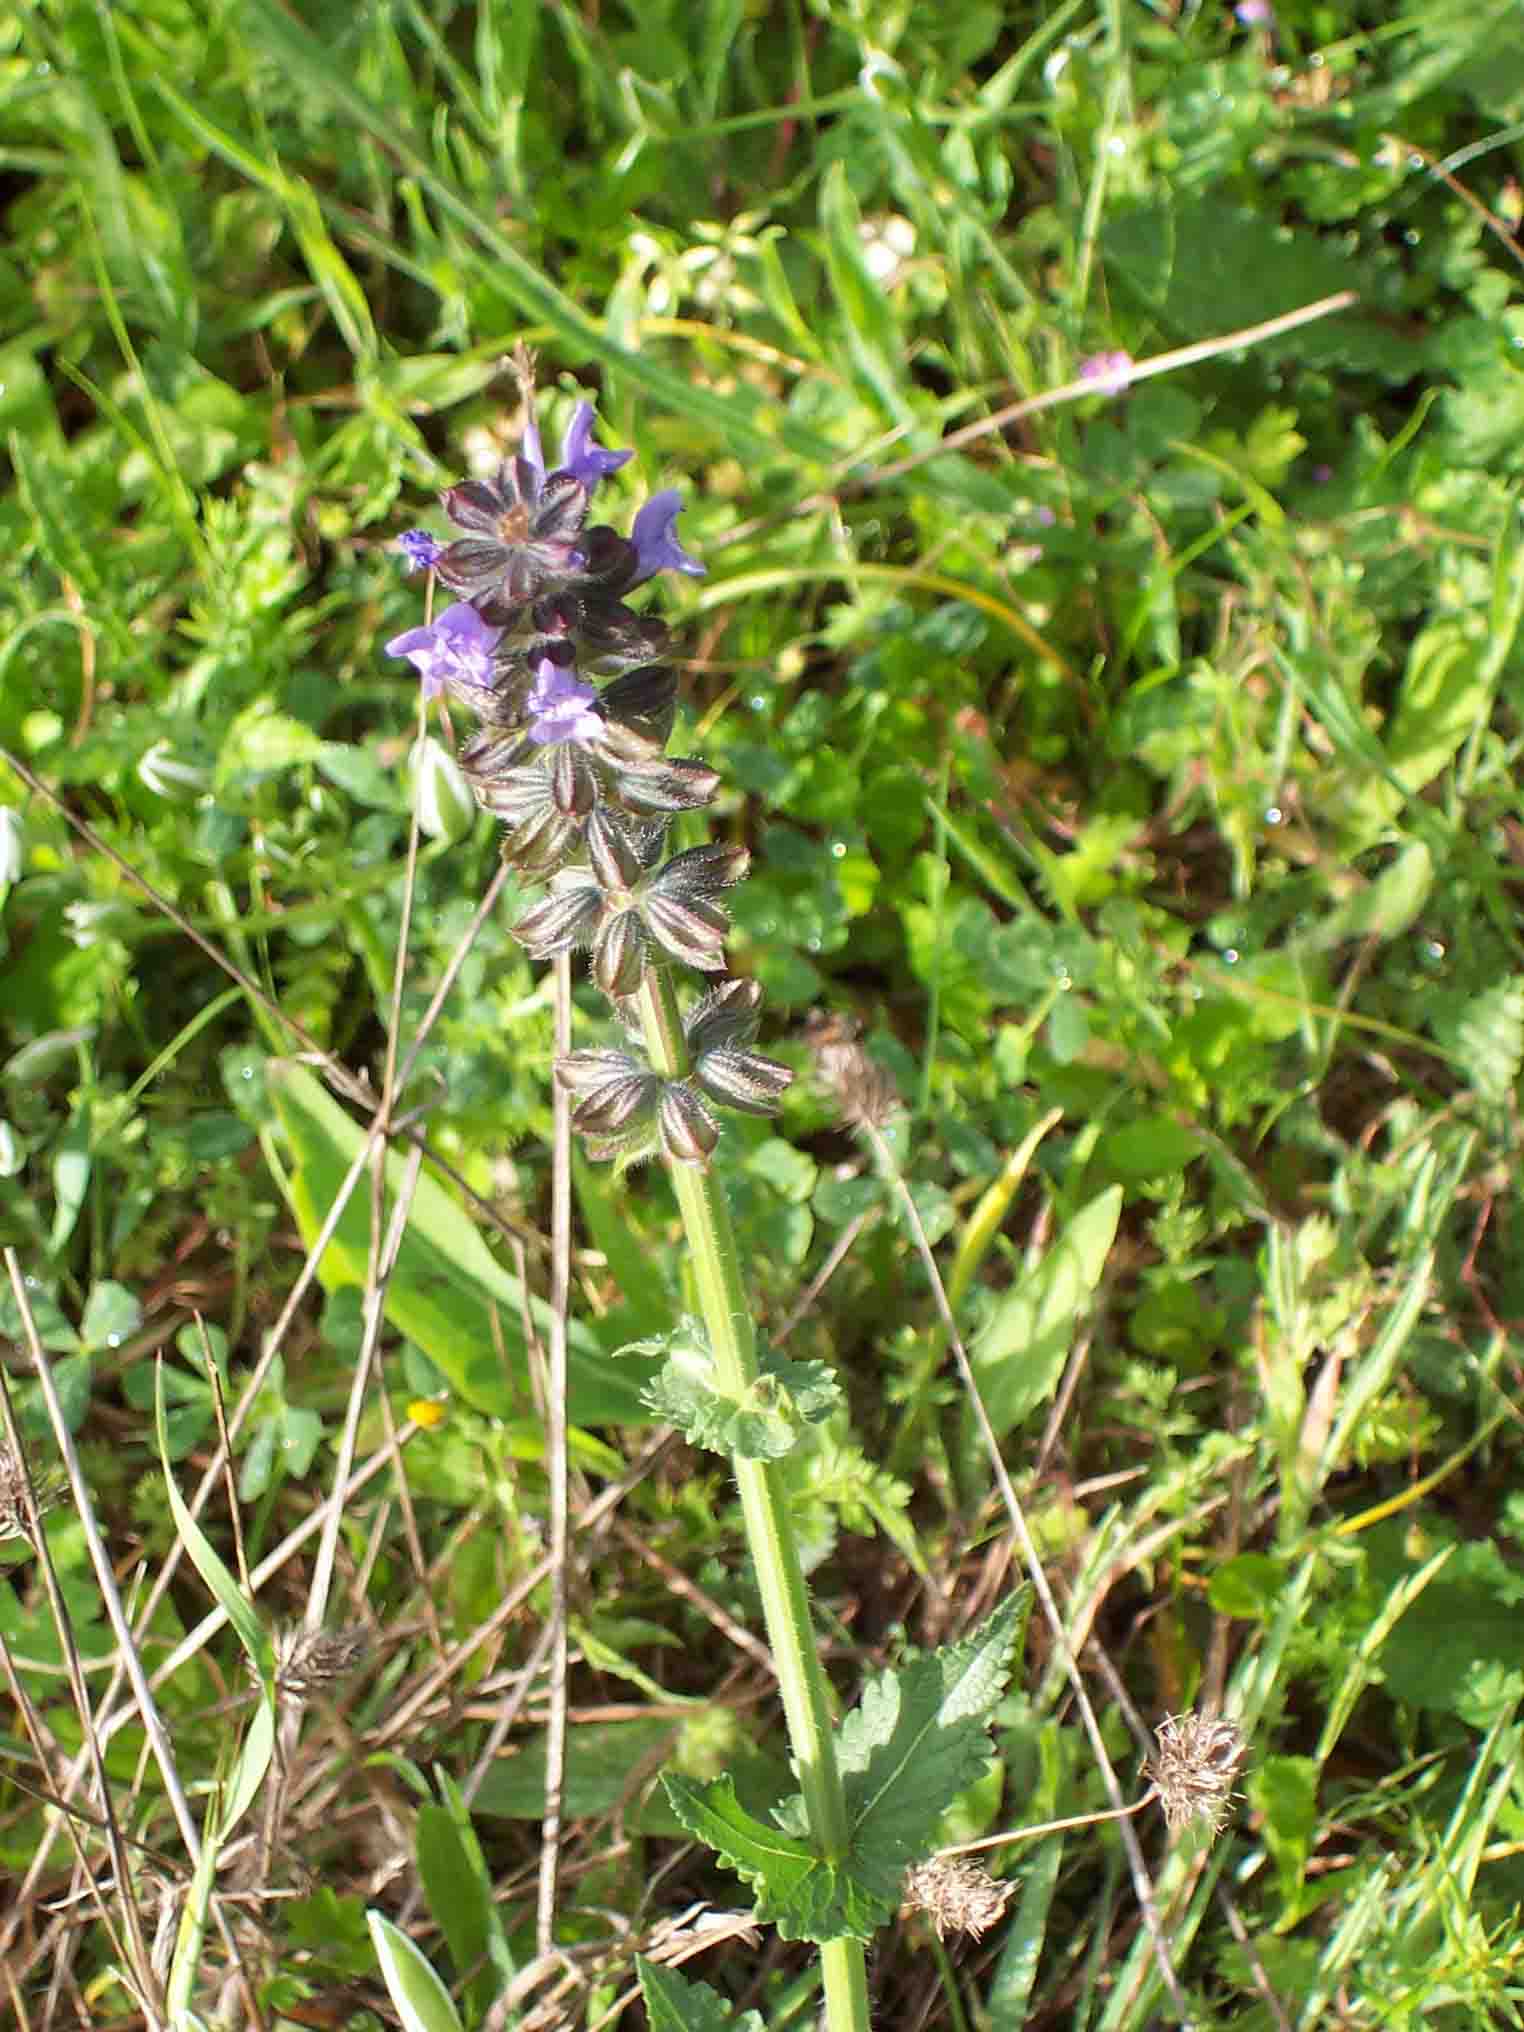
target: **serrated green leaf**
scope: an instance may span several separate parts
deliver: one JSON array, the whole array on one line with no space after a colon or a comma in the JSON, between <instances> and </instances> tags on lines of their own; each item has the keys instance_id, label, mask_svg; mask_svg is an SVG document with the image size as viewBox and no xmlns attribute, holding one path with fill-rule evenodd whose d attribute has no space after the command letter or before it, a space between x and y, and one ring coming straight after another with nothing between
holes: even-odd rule
<instances>
[{"instance_id":1,"label":"serrated green leaf","mask_svg":"<svg viewBox=\"0 0 1524 2032\"><path fill-rule=\"evenodd\" d=\"M1021 1594L1012 1596L977 1630L964 1640L869 1679L857 1708L846 1716L838 1733L838 1756L852 1824L851 1869L857 1881L893 1905L905 1868L932 1852L943 1814L958 1795L981 1775L993 1751L986 1723L1008 1684L1012 1643L1025 1609Z\"/></svg>"},{"instance_id":2,"label":"serrated green leaf","mask_svg":"<svg viewBox=\"0 0 1524 2032\"><path fill-rule=\"evenodd\" d=\"M764 2022L759 2013L750 2010L736 2017L727 2001L707 1985L690 1981L673 1970L662 1967L642 1956L637 1956L636 1965L651 2032L763 2032Z\"/></svg>"},{"instance_id":3,"label":"serrated green leaf","mask_svg":"<svg viewBox=\"0 0 1524 2032\"><path fill-rule=\"evenodd\" d=\"M888 1901L860 1882L845 1868L824 1862L807 1843L755 1819L738 1802L731 1778L723 1777L703 1785L673 1773L663 1773L662 1783L674 1813L687 1832L708 1846L755 1891L757 1920L775 1925L783 1938L822 1942L847 1936L865 1941L893 1915L898 1903L898 1887Z\"/></svg>"},{"instance_id":4,"label":"serrated green leaf","mask_svg":"<svg viewBox=\"0 0 1524 2032\"><path fill-rule=\"evenodd\" d=\"M1524 1061L1524 979L1512 977L1469 999L1453 1016L1434 1021L1436 1038L1453 1052L1479 1098L1494 1109L1509 1102Z\"/></svg>"},{"instance_id":5,"label":"serrated green leaf","mask_svg":"<svg viewBox=\"0 0 1524 2032\"><path fill-rule=\"evenodd\" d=\"M693 1445L751 1460L779 1460L793 1451L806 1427L824 1421L840 1403L840 1386L828 1365L818 1362L794 1362L762 1350L760 1376L739 1396L720 1386L706 1333L700 1321L685 1319L670 1334L637 1344L621 1352L667 1352L668 1359L646 1388L642 1399L658 1420L676 1426Z\"/></svg>"}]
</instances>

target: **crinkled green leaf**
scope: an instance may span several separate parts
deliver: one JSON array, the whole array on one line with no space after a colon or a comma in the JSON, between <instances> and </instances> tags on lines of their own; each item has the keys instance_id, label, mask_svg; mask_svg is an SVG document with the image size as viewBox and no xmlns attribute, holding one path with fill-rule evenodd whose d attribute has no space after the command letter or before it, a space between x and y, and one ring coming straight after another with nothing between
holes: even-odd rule
<instances>
[{"instance_id":1,"label":"crinkled green leaf","mask_svg":"<svg viewBox=\"0 0 1524 2032\"><path fill-rule=\"evenodd\" d=\"M659 1420L674 1425L696 1446L752 1460L778 1460L792 1451L806 1426L823 1422L840 1401L840 1387L828 1365L818 1362L793 1362L763 1350L760 1375L743 1394L730 1394L719 1383L706 1332L699 1322L686 1318L670 1334L634 1345L620 1352L666 1353L668 1359L643 1392L643 1401Z\"/></svg>"},{"instance_id":2,"label":"crinkled green leaf","mask_svg":"<svg viewBox=\"0 0 1524 2032\"><path fill-rule=\"evenodd\" d=\"M856 1885L894 1908L904 1871L935 1848L942 1818L959 1794L980 1777L993 1752L987 1724L1008 1683L1013 1640L1025 1611L1025 1595L1010 1596L976 1631L956 1643L873 1676L837 1734L837 1750L852 1828L849 1868ZM782 1811L786 1827L797 1834L803 1805L797 1794Z\"/></svg>"},{"instance_id":3,"label":"crinkled green leaf","mask_svg":"<svg viewBox=\"0 0 1524 2032\"><path fill-rule=\"evenodd\" d=\"M732 1780L726 1776L703 1785L669 1772L662 1780L672 1810L688 1833L706 1844L755 1891L757 1920L776 1926L783 1938L822 1942L846 1936L866 1940L891 1917L898 1904L898 1887L889 1901L863 1884L846 1868L825 1863L807 1843L753 1818L738 1802Z\"/></svg>"},{"instance_id":4,"label":"crinkled green leaf","mask_svg":"<svg viewBox=\"0 0 1524 2032\"><path fill-rule=\"evenodd\" d=\"M636 1965L651 2032L763 2032L764 2019L754 2010L735 2016L726 2000L706 1984L692 1981L639 1955Z\"/></svg>"}]
</instances>

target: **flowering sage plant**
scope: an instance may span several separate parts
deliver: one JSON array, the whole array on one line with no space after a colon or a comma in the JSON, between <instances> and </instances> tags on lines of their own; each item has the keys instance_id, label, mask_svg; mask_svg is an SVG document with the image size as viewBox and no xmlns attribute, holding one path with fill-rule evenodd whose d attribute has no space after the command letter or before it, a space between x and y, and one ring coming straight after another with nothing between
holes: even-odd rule
<instances>
[{"instance_id":1,"label":"flowering sage plant","mask_svg":"<svg viewBox=\"0 0 1524 2032\"><path fill-rule=\"evenodd\" d=\"M477 723L458 756L477 803L502 821L504 858L543 886L513 929L538 960L582 950L627 1033L623 1044L565 1052L553 1069L591 1156L624 1160L659 1153L671 1175L701 1313L640 1350L665 1357L645 1396L656 1416L731 1461L800 1791L776 1804L771 1825L752 1818L722 1777L705 1784L670 1773L663 1780L676 1817L754 1889L757 1917L818 1946L827 2032L867 2032L866 1941L895 1919L906 1874L933 1852L942 1812L990 1755L986 1723L1004 1685L1016 1614L1007 1606L970 1638L895 1675L837 1730L819 1653L781 1463L842 1401L829 1365L787 1360L763 1346L751 1315L725 1196L710 1162L721 1133L719 1110L772 1114L792 1075L755 1049L762 1002L755 982L725 976L725 892L746 874L746 850L716 843L668 852L671 821L711 803L720 779L704 762L665 753L676 710L676 675L661 662L669 631L628 597L661 573L702 571L677 538L678 494L658 492L635 515L628 537L588 518L599 486L631 456L598 445L590 405L576 406L555 467L547 468L534 420L493 474L447 488L441 506L461 535L447 544L418 529L399 539L406 559L456 595L435 620L397 635L386 647L415 666L427 697L466 709ZM642 1965L642 1981L670 2008L683 1978ZM680 1002L675 978L687 968L710 980L706 991Z\"/></svg>"},{"instance_id":2,"label":"flowering sage plant","mask_svg":"<svg viewBox=\"0 0 1524 2032\"><path fill-rule=\"evenodd\" d=\"M413 662L426 694L463 706L481 723L458 757L477 802L505 822L502 852L520 871L548 885L513 929L535 959L586 948L597 986L623 1006L665 959L719 975L728 922L719 899L747 870L745 849L711 844L668 856L665 841L672 817L708 805L720 780L704 763L664 753L675 709L676 677L659 662L669 632L659 618L634 610L625 597L661 572L702 573L675 535L680 499L674 489L657 493L636 514L628 537L588 519L597 487L632 456L596 444L592 406L583 402L574 411L556 466L548 471L532 418L516 451L490 478L465 480L442 494L443 511L463 534L448 545L417 529L398 539L410 566L426 568L459 597L433 621L395 636L386 649ZM686 1013L687 1076L664 1076L633 1050L575 1052L558 1063L555 1076L575 1097L573 1121L594 1156L639 1156L659 1148L678 1163L703 1164L719 1138L714 1106L771 1113L791 1075L752 1050L760 997L749 982L726 981Z\"/></svg>"}]
</instances>

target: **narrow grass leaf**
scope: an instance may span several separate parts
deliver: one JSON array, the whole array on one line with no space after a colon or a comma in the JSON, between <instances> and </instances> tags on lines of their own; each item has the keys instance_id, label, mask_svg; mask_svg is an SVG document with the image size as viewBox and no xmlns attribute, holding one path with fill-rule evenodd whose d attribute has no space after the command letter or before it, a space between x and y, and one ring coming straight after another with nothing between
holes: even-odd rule
<instances>
[{"instance_id":1,"label":"narrow grass leaf","mask_svg":"<svg viewBox=\"0 0 1524 2032\"><path fill-rule=\"evenodd\" d=\"M261 1683L266 1688L274 1687L275 1665L273 1647L253 1605L195 1520L179 1491L170 1464L162 1358L155 1366L155 1426L160 1457L174 1525L194 1565L228 1618Z\"/></svg>"},{"instance_id":2,"label":"narrow grass leaf","mask_svg":"<svg viewBox=\"0 0 1524 2032\"><path fill-rule=\"evenodd\" d=\"M521 1322L528 1302L541 1333L548 1336L551 1321L543 1300L528 1300L519 1281L499 1265L462 1208L436 1179L420 1174L402 1247L386 1296L387 1321L419 1346L466 1402L491 1415L508 1417L528 1403L527 1361ZM363 1139L362 1132L306 1069L290 1061L272 1061L266 1069L267 1086L297 1163L287 1188L294 1213L308 1245L313 1241ZM654 1365L637 1361L615 1367L582 1320L574 1316L569 1323L570 1416L579 1424L650 1423L639 1394ZM365 1287L369 1261L369 1207L357 1196L348 1204L318 1271L326 1290ZM402 1183L402 1159L393 1151L385 1165L389 1202ZM512 1382L504 1374L498 1347L504 1346L515 1373Z\"/></svg>"},{"instance_id":3,"label":"narrow grass leaf","mask_svg":"<svg viewBox=\"0 0 1524 2032\"><path fill-rule=\"evenodd\" d=\"M1024 1274L999 1303L988 1325L969 1351L996 1437L1003 1437L1046 1399L1057 1383L1077 1327L1099 1283L1117 1229L1123 1198L1121 1187L1109 1187L1079 1211L1031 1272Z\"/></svg>"}]
</instances>

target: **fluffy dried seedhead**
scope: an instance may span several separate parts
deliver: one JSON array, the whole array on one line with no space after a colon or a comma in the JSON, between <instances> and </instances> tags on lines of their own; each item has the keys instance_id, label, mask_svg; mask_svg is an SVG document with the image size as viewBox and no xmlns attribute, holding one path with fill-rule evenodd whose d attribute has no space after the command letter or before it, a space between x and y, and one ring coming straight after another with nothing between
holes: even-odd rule
<instances>
[{"instance_id":1,"label":"fluffy dried seedhead","mask_svg":"<svg viewBox=\"0 0 1524 2032\"><path fill-rule=\"evenodd\" d=\"M885 1128L902 1106L891 1075L869 1055L860 1042L855 1025L839 1015L817 1012L807 1021L805 1038L814 1054L819 1081L836 1102L844 1119L853 1127Z\"/></svg>"},{"instance_id":2,"label":"fluffy dried seedhead","mask_svg":"<svg viewBox=\"0 0 1524 2032\"><path fill-rule=\"evenodd\" d=\"M67 1494L67 1478L60 1464L41 1466L28 1462L25 1467L5 1441L0 1439L0 1540L18 1537L32 1544L26 1497L26 1482L29 1469L35 1503L39 1516L58 1506Z\"/></svg>"},{"instance_id":3,"label":"fluffy dried seedhead","mask_svg":"<svg viewBox=\"0 0 1524 2032\"><path fill-rule=\"evenodd\" d=\"M1225 1825L1233 1795L1232 1784L1247 1749L1243 1736L1234 1721L1213 1715L1191 1713L1165 1717L1155 1730L1156 1752L1146 1765L1147 1774L1158 1789L1169 1832L1176 1835L1193 1820L1203 1821L1214 1835Z\"/></svg>"},{"instance_id":4,"label":"fluffy dried seedhead","mask_svg":"<svg viewBox=\"0 0 1524 2032\"><path fill-rule=\"evenodd\" d=\"M965 1932L977 1939L1000 1917L1016 1885L995 1880L979 1866L961 1859L933 1857L913 1866L906 1874L902 1892L906 1909L925 1913L940 1939L952 1932Z\"/></svg>"}]
</instances>

